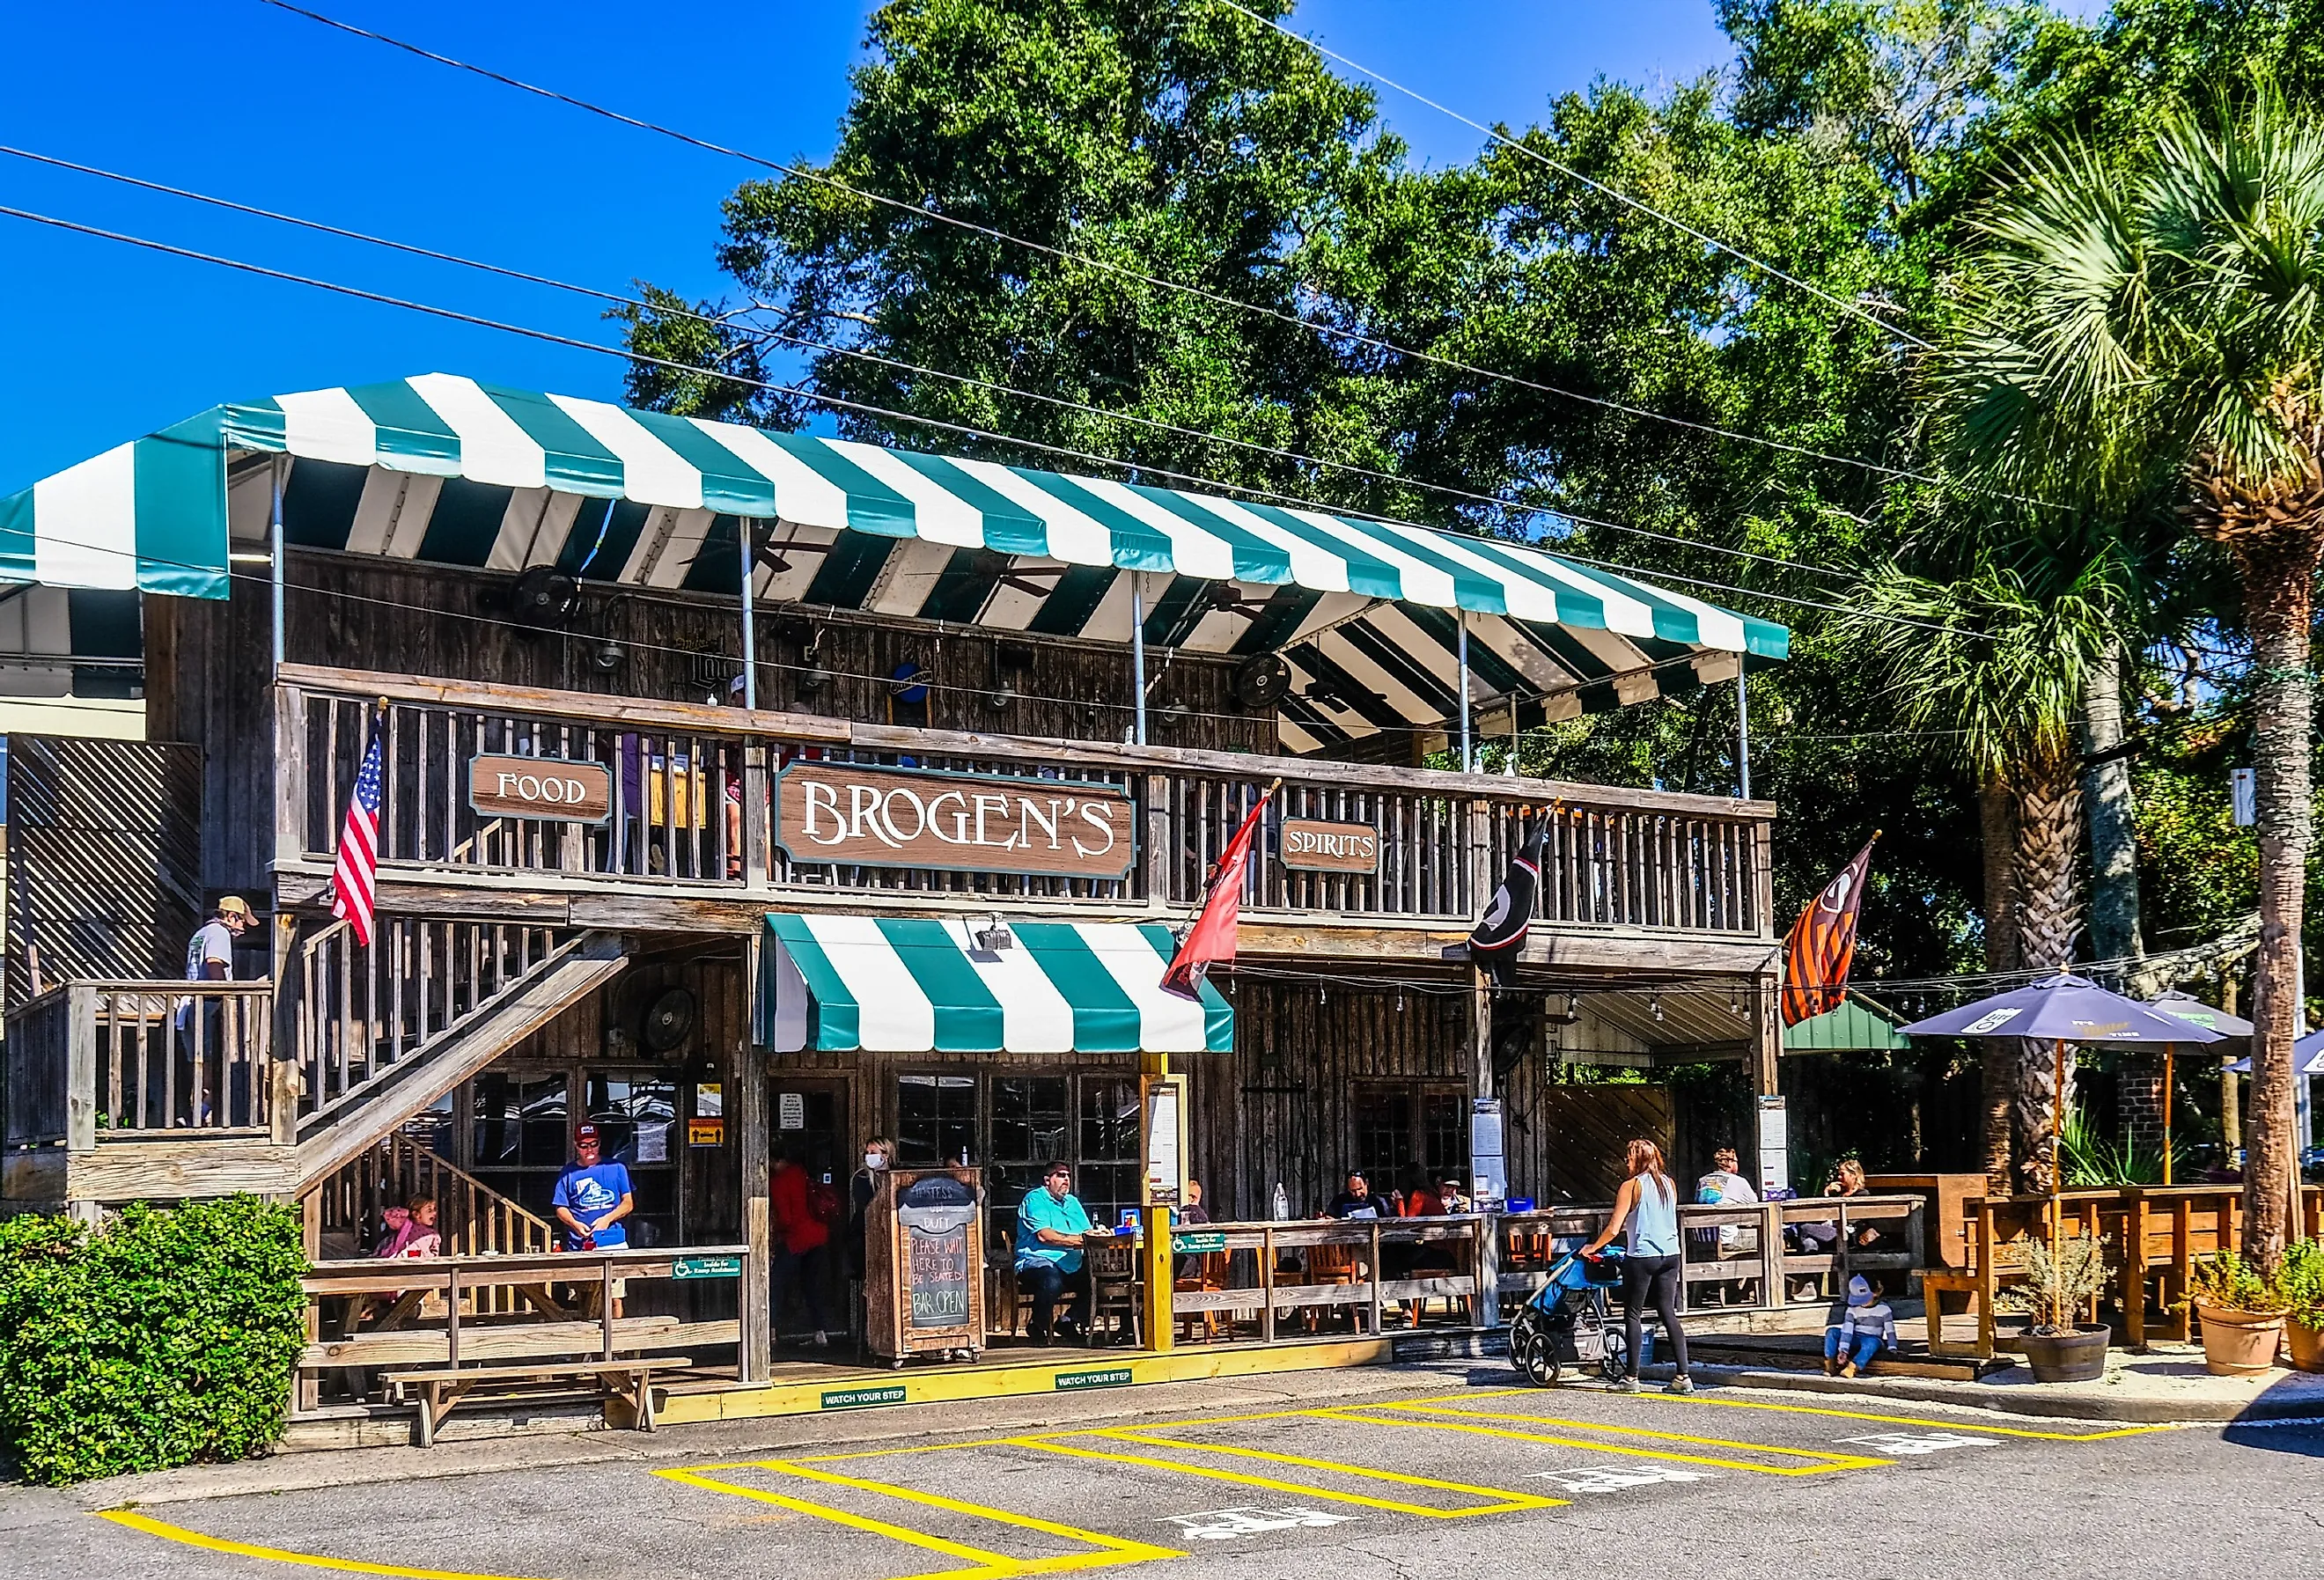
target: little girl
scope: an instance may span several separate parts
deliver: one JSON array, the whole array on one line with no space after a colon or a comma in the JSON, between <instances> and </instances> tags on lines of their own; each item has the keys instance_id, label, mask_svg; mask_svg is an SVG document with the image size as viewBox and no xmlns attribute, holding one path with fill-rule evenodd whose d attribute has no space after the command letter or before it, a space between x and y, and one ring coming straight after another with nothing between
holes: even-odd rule
<instances>
[{"instance_id":1,"label":"little girl","mask_svg":"<svg viewBox=\"0 0 2324 1580\"><path fill-rule=\"evenodd\" d=\"M1892 1308L1881 1297L1881 1288L1858 1274L1849 1280L1845 1302L1835 1307L1828 1322L1824 1343L1824 1370L1827 1374L1852 1378L1885 1347L1893 1347L1896 1339Z\"/></svg>"}]
</instances>

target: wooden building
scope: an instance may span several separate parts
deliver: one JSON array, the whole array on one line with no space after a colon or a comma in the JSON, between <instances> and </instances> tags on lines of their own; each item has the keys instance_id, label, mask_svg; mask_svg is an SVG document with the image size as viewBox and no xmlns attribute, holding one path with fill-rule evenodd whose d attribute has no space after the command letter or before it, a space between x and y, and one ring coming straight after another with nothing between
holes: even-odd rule
<instances>
[{"instance_id":1,"label":"wooden building","mask_svg":"<svg viewBox=\"0 0 2324 1580\"><path fill-rule=\"evenodd\" d=\"M141 591L148 744L119 753L19 751L60 805L76 794L158 831L143 844L88 816L20 849L52 935L106 943L10 960L5 1199L20 1208L255 1188L308 1201L318 1247L427 1177L456 1179L475 1247L542 1213L576 1123L596 1121L638 1178L641 1241L765 1243L769 1160L779 1150L844 1184L864 1136L893 1135L905 1162L981 1164L999 1194L1065 1156L1094 1213L1138 1200L1138 1078L1176 1031L1119 953L1185 920L1243 811L1278 780L1244 884L1240 956L1172 1067L1190 1077L1190 1163L1220 1217L1313 1209L1349 1168L1468 1172L1471 1098L1508 1103L1510 1194L1548 1197L1581 1131L1555 1081L1560 1058L1740 1059L1773 1091L1775 944L1768 896L1769 804L1421 768L1426 756L1590 709L1653 704L1784 655L1782 630L1521 545L1307 510L678 419L437 376L222 407L0 501L0 548L23 580ZM1546 819L1538 914L1512 990L1488 995L1458 947L1510 860ZM923 1047L876 987L853 1034L769 919L855 938L856 968L931 980ZM365 948L330 914L333 855L366 748L382 750L377 934ZM231 892L262 912L235 975L195 1013L171 986L196 909ZM1017 985L1046 929L1079 929L1113 983Z\"/></svg>"}]
</instances>

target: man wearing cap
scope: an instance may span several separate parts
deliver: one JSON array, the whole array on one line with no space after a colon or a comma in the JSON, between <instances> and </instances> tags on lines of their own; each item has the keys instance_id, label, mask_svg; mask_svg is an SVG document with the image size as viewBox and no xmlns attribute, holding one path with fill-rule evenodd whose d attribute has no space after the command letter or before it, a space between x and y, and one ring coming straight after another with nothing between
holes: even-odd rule
<instances>
[{"instance_id":1,"label":"man wearing cap","mask_svg":"<svg viewBox=\"0 0 2324 1580\"><path fill-rule=\"evenodd\" d=\"M201 1123L208 1120L217 1092L208 1086L212 1071L226 1076L230 1084L230 1122L236 1126L251 1123L250 1066L229 1058L224 1045L224 1002L217 996L181 998L176 1014L181 1113L164 1116L164 1123ZM232 981L234 942L255 922L251 908L240 897L231 894L221 897L189 941L184 960L187 982ZM194 1018L198 1003L201 1018L198 1028Z\"/></svg>"},{"instance_id":2,"label":"man wearing cap","mask_svg":"<svg viewBox=\"0 0 2324 1580\"><path fill-rule=\"evenodd\" d=\"M550 1201L556 1218L565 1228L567 1251L618 1249L627 1244L623 1222L634 1210L633 1185L623 1163L602 1160L600 1131L595 1124L585 1122L576 1130L575 1160L558 1178ZM622 1280L614 1280L613 1317L622 1316Z\"/></svg>"}]
</instances>

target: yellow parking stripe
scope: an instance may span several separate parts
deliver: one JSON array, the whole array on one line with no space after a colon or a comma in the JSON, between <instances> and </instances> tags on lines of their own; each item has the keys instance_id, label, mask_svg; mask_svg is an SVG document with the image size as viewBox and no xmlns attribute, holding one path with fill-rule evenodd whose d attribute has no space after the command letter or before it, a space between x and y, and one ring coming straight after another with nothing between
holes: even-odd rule
<instances>
[{"instance_id":1,"label":"yellow parking stripe","mask_svg":"<svg viewBox=\"0 0 2324 1580\"><path fill-rule=\"evenodd\" d=\"M241 1542L210 1536L126 1510L100 1511L98 1518L180 1545L242 1557L363 1575L399 1577L402 1580L520 1580L516 1577L483 1575L471 1572L429 1569L346 1559Z\"/></svg>"},{"instance_id":2,"label":"yellow parking stripe","mask_svg":"<svg viewBox=\"0 0 2324 1580\"><path fill-rule=\"evenodd\" d=\"M844 1487L1086 1544L1099 1550L1028 1560L970 1546L821 1503L761 1488L747 1487L685 1470L660 1469L653 1474L678 1483L764 1502L971 1562L973 1567L911 1576L907 1580L984 1580L991 1576L1063 1573L1186 1556L1182 1551L1119 1538L890 1483L814 1470L792 1461L769 1460L733 1463L719 1469L756 1469L819 1483Z\"/></svg>"},{"instance_id":3,"label":"yellow parking stripe","mask_svg":"<svg viewBox=\"0 0 2324 1580\"><path fill-rule=\"evenodd\" d=\"M1770 1465L1719 1457L1681 1453L1674 1450L1637 1447L1588 1439L1491 1427L1467 1420L1368 1417L1355 1413L1363 1407L1349 1407L1347 1410L1330 1412L1337 1418L1388 1426L1457 1432L1610 1454L1784 1476L1803 1476L1892 1465L1892 1460L1856 1455L1832 1455L1821 1462L1804 1465Z\"/></svg>"},{"instance_id":4,"label":"yellow parking stripe","mask_svg":"<svg viewBox=\"0 0 2324 1580\"><path fill-rule=\"evenodd\" d=\"M1452 1519L1559 1506L1567 1501L1515 1491L1443 1482L1269 1452L1120 1434L1121 1440L1194 1452L1222 1454L1367 1479L1444 1490L1487 1500L1477 1507L1451 1510L1325 1488L1314 1485L1154 1456L1075 1446L1049 1438L1028 1437L1017 1440L1018 1446L1072 1457L1134 1465L1185 1475L1433 1519ZM1082 1432L1072 1436L1115 1437L1112 1432Z\"/></svg>"},{"instance_id":5,"label":"yellow parking stripe","mask_svg":"<svg viewBox=\"0 0 2324 1580\"><path fill-rule=\"evenodd\" d=\"M1983 1419L1956 1418L1949 1419L1912 1417L1864 1411L1712 1397L1640 1395L1658 1401L1675 1404L1692 1403L1923 1427L1951 1430L1970 1430L1981 1434L2050 1441L2095 1441L2177 1430L2174 1423L2129 1425L2088 1432L2057 1432L1990 1425Z\"/></svg>"},{"instance_id":6,"label":"yellow parking stripe","mask_svg":"<svg viewBox=\"0 0 2324 1580\"><path fill-rule=\"evenodd\" d=\"M1382 1404L1342 1407L1342 1414L1358 1410L1399 1410L1428 1415L1446 1415L1500 1422L1522 1422L1531 1425L1638 1437L1702 1446L1764 1452L1776 1455L1818 1460L1860 1460L1862 1455L1741 1440L1692 1436L1578 1418L1458 1409L1447 1407Z\"/></svg>"}]
</instances>

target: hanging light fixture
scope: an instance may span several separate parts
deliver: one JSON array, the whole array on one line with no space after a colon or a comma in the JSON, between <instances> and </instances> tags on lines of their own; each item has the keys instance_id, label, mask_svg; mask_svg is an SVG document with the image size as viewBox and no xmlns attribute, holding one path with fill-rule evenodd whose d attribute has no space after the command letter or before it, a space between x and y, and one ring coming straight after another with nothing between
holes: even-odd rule
<instances>
[{"instance_id":1,"label":"hanging light fixture","mask_svg":"<svg viewBox=\"0 0 2324 1580\"><path fill-rule=\"evenodd\" d=\"M1658 1022L1664 1020L1664 1014L1658 993L1649 995L1649 1009L1652 1018Z\"/></svg>"}]
</instances>

